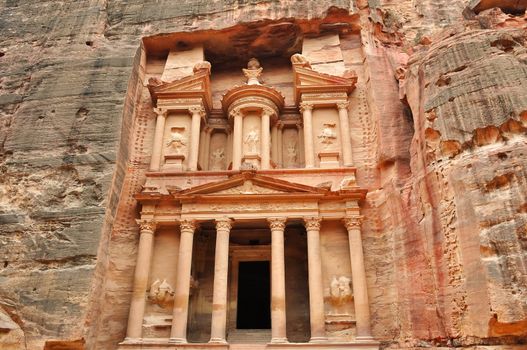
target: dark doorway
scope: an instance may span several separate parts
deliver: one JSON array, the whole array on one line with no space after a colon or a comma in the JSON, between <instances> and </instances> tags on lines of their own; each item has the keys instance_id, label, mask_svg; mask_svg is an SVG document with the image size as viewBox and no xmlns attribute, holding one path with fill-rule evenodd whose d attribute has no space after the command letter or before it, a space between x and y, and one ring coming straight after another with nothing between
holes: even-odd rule
<instances>
[{"instance_id":1,"label":"dark doorway","mask_svg":"<svg viewBox=\"0 0 527 350\"><path fill-rule=\"evenodd\" d=\"M238 288L237 309L237 329L271 329L270 304L270 270L269 261L251 261L249 262L239 262Z\"/></svg>"}]
</instances>

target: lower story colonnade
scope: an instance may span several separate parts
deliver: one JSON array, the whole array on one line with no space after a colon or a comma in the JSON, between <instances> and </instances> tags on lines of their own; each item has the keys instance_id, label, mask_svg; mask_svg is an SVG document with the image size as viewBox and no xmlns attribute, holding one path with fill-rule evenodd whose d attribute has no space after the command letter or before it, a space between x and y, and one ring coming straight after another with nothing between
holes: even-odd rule
<instances>
[{"instance_id":1,"label":"lower story colonnade","mask_svg":"<svg viewBox=\"0 0 527 350\"><path fill-rule=\"evenodd\" d=\"M198 186L162 197L148 193L138 198L142 203L141 217L138 221L140 232L135 273L126 338L120 345L120 349L173 349L181 347L202 348L222 346L229 347L234 335L254 325L243 325L242 314L237 308L252 306L241 303L245 293L253 293L251 301L270 310L270 339L263 341L271 348L286 348L291 346L322 349L325 344L335 348L379 348L371 334L369 305L361 235L361 218L358 202L365 193L351 190L331 193L307 186L289 183L251 174L241 174L226 181ZM210 319L210 337L208 341L196 343L188 340L190 299L195 281L192 273L197 256L195 251L196 231L209 230L214 233L212 291ZM175 273L174 288L165 281L150 285L155 249L154 238L159 230L179 232ZM153 295L161 296L172 308L169 337L153 337L145 335L146 310ZM331 254L332 231L335 226L346 232L349 252L346 270L351 271L351 278L329 274L323 262L327 253ZM294 298L296 293L308 295L305 321L310 323L305 342L288 341L288 302ZM294 285L286 287L293 267L286 263L286 249L296 249L302 254L302 249L293 246L297 244L289 230L303 239L306 245L307 291L302 291ZM354 329L347 338L336 338L327 332L328 327L340 327L347 322L354 325ZM270 295L266 295L264 281L269 278ZM248 337L242 341L251 344L251 331L247 331ZM249 318L265 318L265 315L249 314ZM352 305L352 312L342 312L348 305ZM290 311L297 315L301 312L296 307ZM325 243L321 244L321 228ZM166 250L171 247L159 247Z\"/></svg>"}]
</instances>

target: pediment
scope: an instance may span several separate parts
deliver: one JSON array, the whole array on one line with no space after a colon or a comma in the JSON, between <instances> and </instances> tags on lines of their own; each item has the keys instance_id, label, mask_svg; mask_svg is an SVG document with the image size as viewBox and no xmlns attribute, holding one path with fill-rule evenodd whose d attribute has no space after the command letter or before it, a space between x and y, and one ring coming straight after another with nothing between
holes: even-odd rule
<instances>
[{"instance_id":1,"label":"pediment","mask_svg":"<svg viewBox=\"0 0 527 350\"><path fill-rule=\"evenodd\" d=\"M152 99L156 104L159 99L166 100L188 98L202 98L207 108L212 107L212 99L210 85L210 73L206 70L201 70L189 76L169 82L165 82L157 79L150 79L148 86Z\"/></svg>"},{"instance_id":2,"label":"pediment","mask_svg":"<svg viewBox=\"0 0 527 350\"><path fill-rule=\"evenodd\" d=\"M233 196L237 197L247 195L265 195L318 194L324 193L327 191L322 189L286 181L267 176L257 175L254 173L244 173L235 175L226 180L206 184L186 189L173 194L177 196Z\"/></svg>"},{"instance_id":3,"label":"pediment","mask_svg":"<svg viewBox=\"0 0 527 350\"><path fill-rule=\"evenodd\" d=\"M295 96L298 104L301 100L301 95L304 93L328 93L343 92L347 94L351 93L355 88L357 81L357 77L354 72L350 72L347 77L342 77L318 72L310 68L298 66L294 66L295 82Z\"/></svg>"}]
</instances>

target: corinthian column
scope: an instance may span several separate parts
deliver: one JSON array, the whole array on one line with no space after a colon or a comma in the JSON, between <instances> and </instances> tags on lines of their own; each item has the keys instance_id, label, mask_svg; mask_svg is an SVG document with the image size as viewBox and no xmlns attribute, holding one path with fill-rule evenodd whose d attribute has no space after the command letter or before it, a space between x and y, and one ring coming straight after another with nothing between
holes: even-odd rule
<instances>
[{"instance_id":1,"label":"corinthian column","mask_svg":"<svg viewBox=\"0 0 527 350\"><path fill-rule=\"evenodd\" d=\"M153 108L157 115L156 124L153 143L152 148L152 153L150 165L150 171L156 171L160 170L161 153L162 145L162 141L165 127L165 123L167 114L167 110L159 108Z\"/></svg>"},{"instance_id":2,"label":"corinthian column","mask_svg":"<svg viewBox=\"0 0 527 350\"><path fill-rule=\"evenodd\" d=\"M188 312L188 308L190 289L190 279L193 243L193 237L195 229L195 222L190 220L183 220L180 224L180 234L181 234L177 268L176 282L174 298L174 303L172 325L169 343L187 343L186 336Z\"/></svg>"},{"instance_id":3,"label":"corinthian column","mask_svg":"<svg viewBox=\"0 0 527 350\"><path fill-rule=\"evenodd\" d=\"M266 170L270 168L270 118L273 112L271 109L265 108L262 110L261 121L262 138L261 147L261 169Z\"/></svg>"},{"instance_id":4,"label":"corinthian column","mask_svg":"<svg viewBox=\"0 0 527 350\"><path fill-rule=\"evenodd\" d=\"M315 165L314 147L313 138L312 113L313 108L313 104L305 102L300 103L300 110L303 114L304 136L305 165L306 168L313 168Z\"/></svg>"},{"instance_id":5,"label":"corinthian column","mask_svg":"<svg viewBox=\"0 0 527 350\"><path fill-rule=\"evenodd\" d=\"M268 221L270 225L272 240L272 256L271 260L272 268L272 282L271 303L272 343L282 343L287 342L286 327L285 270L284 245L284 231L286 223L286 218L269 218Z\"/></svg>"},{"instance_id":6,"label":"corinthian column","mask_svg":"<svg viewBox=\"0 0 527 350\"><path fill-rule=\"evenodd\" d=\"M337 103L339 114L340 129L341 137L341 144L342 148L343 162L344 166L352 166L352 157L351 140L349 123L348 112L348 107L349 103L347 102Z\"/></svg>"},{"instance_id":7,"label":"corinthian column","mask_svg":"<svg viewBox=\"0 0 527 350\"><path fill-rule=\"evenodd\" d=\"M226 343L227 296L228 265L229 249L229 237L231 226L231 219L216 219L216 239L215 262L215 267L213 293L212 318L210 343Z\"/></svg>"},{"instance_id":8,"label":"corinthian column","mask_svg":"<svg viewBox=\"0 0 527 350\"><path fill-rule=\"evenodd\" d=\"M231 114L234 118L233 142L232 155L232 165L233 163L232 170L239 170L241 165L242 146L243 120L243 116L240 111L232 111Z\"/></svg>"},{"instance_id":9,"label":"corinthian column","mask_svg":"<svg viewBox=\"0 0 527 350\"><path fill-rule=\"evenodd\" d=\"M344 219L344 223L348 231L349 239L349 245L351 261L352 279L354 299L356 319L356 340L369 340L373 339L371 333L370 314L366 280L364 264L361 234L361 227L362 217L357 216L355 217L349 217Z\"/></svg>"},{"instance_id":10,"label":"corinthian column","mask_svg":"<svg viewBox=\"0 0 527 350\"><path fill-rule=\"evenodd\" d=\"M127 340L133 339L142 338L142 330L145 307L147 285L153 248L153 238L155 230L155 222L151 220L137 220L140 227L140 235L134 279L132 298L129 311L129 316L126 336Z\"/></svg>"},{"instance_id":11,"label":"corinthian column","mask_svg":"<svg viewBox=\"0 0 527 350\"><path fill-rule=\"evenodd\" d=\"M304 219L307 234L308 254L308 276L309 290L310 312L311 336L310 342L319 342L328 340L325 333L325 325L324 304L322 271L320 245L320 233L321 219L317 217L313 217Z\"/></svg>"},{"instance_id":12,"label":"corinthian column","mask_svg":"<svg viewBox=\"0 0 527 350\"><path fill-rule=\"evenodd\" d=\"M200 134L201 118L205 113L203 107L199 106L194 106L189 108L190 113L192 114L191 129L190 145L188 166L191 171L197 170L198 159L199 151L199 138Z\"/></svg>"}]
</instances>

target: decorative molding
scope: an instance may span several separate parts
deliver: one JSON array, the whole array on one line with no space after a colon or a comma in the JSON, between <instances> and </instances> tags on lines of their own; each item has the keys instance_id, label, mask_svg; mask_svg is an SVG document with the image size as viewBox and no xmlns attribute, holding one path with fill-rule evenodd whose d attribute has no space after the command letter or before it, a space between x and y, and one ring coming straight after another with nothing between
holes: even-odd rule
<instances>
[{"instance_id":1,"label":"decorative molding","mask_svg":"<svg viewBox=\"0 0 527 350\"><path fill-rule=\"evenodd\" d=\"M319 217L307 217L309 218L304 218L304 222L306 230L309 231L315 230L318 231L320 230L321 224L322 219Z\"/></svg>"},{"instance_id":2,"label":"decorative molding","mask_svg":"<svg viewBox=\"0 0 527 350\"><path fill-rule=\"evenodd\" d=\"M353 230L360 229L361 225L363 221L363 216L354 216L352 217L347 217L343 219L344 224L346 227L348 231Z\"/></svg>"},{"instance_id":3,"label":"decorative molding","mask_svg":"<svg viewBox=\"0 0 527 350\"><path fill-rule=\"evenodd\" d=\"M268 218L267 220L269 224L271 231L284 231L286 224L287 218Z\"/></svg>"}]
</instances>

